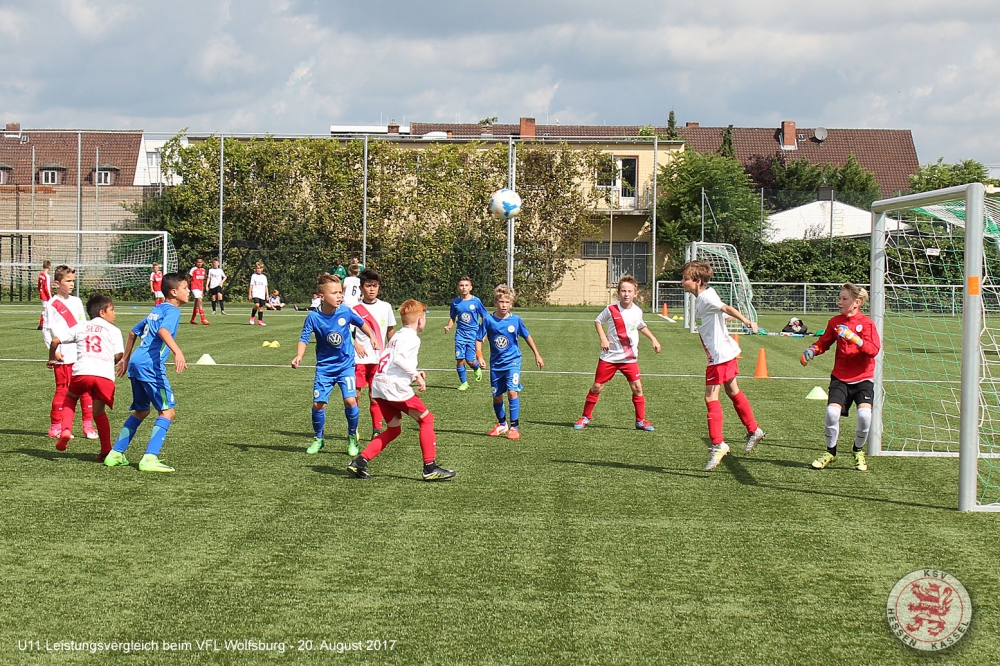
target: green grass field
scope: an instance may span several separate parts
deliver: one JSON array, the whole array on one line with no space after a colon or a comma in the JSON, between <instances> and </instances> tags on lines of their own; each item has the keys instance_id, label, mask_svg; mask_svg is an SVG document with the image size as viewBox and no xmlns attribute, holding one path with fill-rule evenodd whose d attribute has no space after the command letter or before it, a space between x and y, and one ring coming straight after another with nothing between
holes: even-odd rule
<instances>
[{"instance_id":1,"label":"green grass field","mask_svg":"<svg viewBox=\"0 0 1000 666\"><path fill-rule=\"evenodd\" d=\"M61 454L46 435L53 377L40 361L44 356L34 308L1 307L0 494L5 509L0 531L0 664L104 663L681 664L914 664L928 661L891 636L885 617L886 598L899 577L921 567L940 567L961 579L972 594L976 614L969 637L933 662L984 664L1000 661L1000 570L996 565L998 515L957 513L957 459L873 458L868 473L854 471L846 455L821 473L807 467L823 449L823 403L803 399L812 386L827 387L832 353L802 369L797 359L808 340L743 336L742 386L768 436L752 456L741 455L744 432L727 399L725 431L735 451L712 473L702 471L707 455L703 389L704 355L698 338L654 315L647 318L665 350L656 357L644 340L639 353L653 434L634 431L626 383L619 377L605 390L590 428L573 431L596 363L595 309L521 311L547 363L544 373L524 367L520 442L485 437L493 422L487 381L459 394L443 309L432 310L420 357L430 384L424 399L436 415L439 463L459 470L453 483L420 482L420 453L413 423L371 466L374 482L347 477L343 412L332 406L327 422L328 446L309 457L312 368L288 368L303 317L295 313L267 317L268 328L247 326L247 307L231 305L228 318L212 317L212 327L182 325L178 340L190 363L207 352L219 363L171 376L180 405L161 457L178 469L174 475L145 475L134 468L150 432L146 423L129 452L133 467L112 469L92 462L98 444L79 437ZM46 651L57 641L156 641L160 650L115 655ZM283 652L226 649L227 639L285 643ZM111 430L119 430L131 398L128 383L120 379ZM384 647L379 651L323 652L323 641ZM752 379L758 348L766 348L772 380ZM144 312L120 304L118 326L126 331ZM841 449L849 452L854 416L842 424ZM777 331L788 316L762 316L762 325ZM164 642L190 643L190 651L166 651ZM360 433L370 432L365 399ZM281 349L262 348L262 341L276 339Z\"/></svg>"}]
</instances>

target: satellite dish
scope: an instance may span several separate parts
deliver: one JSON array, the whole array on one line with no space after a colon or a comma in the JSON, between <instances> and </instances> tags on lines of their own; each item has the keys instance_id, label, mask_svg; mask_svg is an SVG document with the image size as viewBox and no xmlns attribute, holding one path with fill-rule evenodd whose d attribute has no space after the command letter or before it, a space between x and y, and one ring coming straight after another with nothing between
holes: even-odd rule
<instances>
[{"instance_id":1,"label":"satellite dish","mask_svg":"<svg viewBox=\"0 0 1000 666\"><path fill-rule=\"evenodd\" d=\"M814 135L817 140L821 142L825 140L828 136L828 132L826 128L821 127L817 127L814 132Z\"/></svg>"}]
</instances>

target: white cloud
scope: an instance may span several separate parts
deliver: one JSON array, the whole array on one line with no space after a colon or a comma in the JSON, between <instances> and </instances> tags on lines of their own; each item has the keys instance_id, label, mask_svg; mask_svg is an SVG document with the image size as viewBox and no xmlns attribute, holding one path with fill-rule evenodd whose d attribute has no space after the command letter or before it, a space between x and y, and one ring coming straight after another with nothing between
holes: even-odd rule
<instances>
[{"instance_id":1,"label":"white cloud","mask_svg":"<svg viewBox=\"0 0 1000 666\"><path fill-rule=\"evenodd\" d=\"M107 32L114 28L128 17L130 12L128 5L112 2L96 0L60 0L60 6L74 28L83 37L89 40L100 38Z\"/></svg>"}]
</instances>

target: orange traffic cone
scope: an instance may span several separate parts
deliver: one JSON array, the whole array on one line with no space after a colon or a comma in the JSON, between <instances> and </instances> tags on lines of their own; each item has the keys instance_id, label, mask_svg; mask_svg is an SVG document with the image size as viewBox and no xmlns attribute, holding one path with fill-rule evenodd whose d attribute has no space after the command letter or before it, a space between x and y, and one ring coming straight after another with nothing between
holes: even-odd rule
<instances>
[{"instance_id":1,"label":"orange traffic cone","mask_svg":"<svg viewBox=\"0 0 1000 666\"><path fill-rule=\"evenodd\" d=\"M738 346L740 345L740 334L734 332L733 337ZM742 350L739 355L738 354L737 359L742 359Z\"/></svg>"},{"instance_id":2,"label":"orange traffic cone","mask_svg":"<svg viewBox=\"0 0 1000 666\"><path fill-rule=\"evenodd\" d=\"M668 307L667 303L664 302L662 305L661 312L661 316L665 318L669 317L668 311Z\"/></svg>"},{"instance_id":3,"label":"orange traffic cone","mask_svg":"<svg viewBox=\"0 0 1000 666\"><path fill-rule=\"evenodd\" d=\"M759 349L755 378L769 378L766 356L766 352L764 348Z\"/></svg>"}]
</instances>

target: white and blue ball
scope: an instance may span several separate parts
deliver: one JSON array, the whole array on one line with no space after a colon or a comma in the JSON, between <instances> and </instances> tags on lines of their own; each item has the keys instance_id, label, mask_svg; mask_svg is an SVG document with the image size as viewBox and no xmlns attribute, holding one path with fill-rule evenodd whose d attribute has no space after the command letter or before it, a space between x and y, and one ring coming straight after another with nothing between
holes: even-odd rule
<instances>
[{"instance_id":1,"label":"white and blue ball","mask_svg":"<svg viewBox=\"0 0 1000 666\"><path fill-rule=\"evenodd\" d=\"M514 191L506 188L497 191L490 197L489 207L491 214L496 218L509 219L517 216L521 212L522 206L522 202L520 196Z\"/></svg>"}]
</instances>

